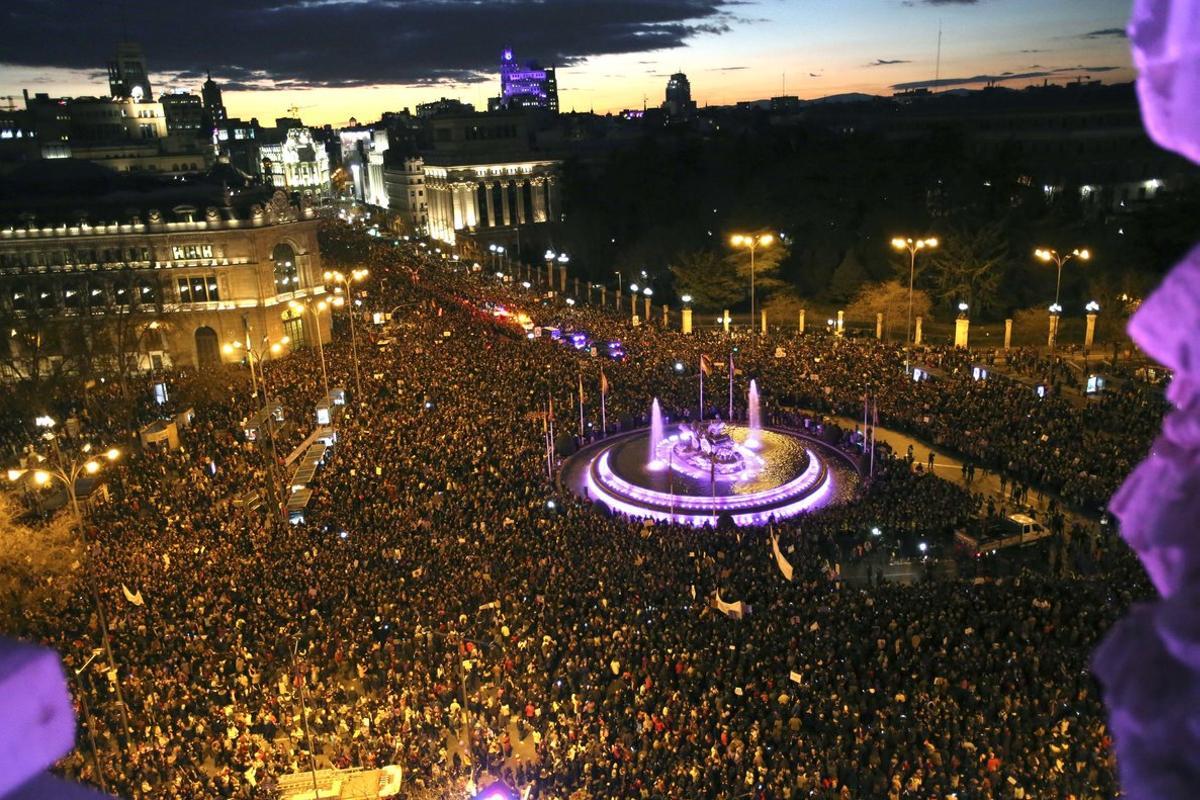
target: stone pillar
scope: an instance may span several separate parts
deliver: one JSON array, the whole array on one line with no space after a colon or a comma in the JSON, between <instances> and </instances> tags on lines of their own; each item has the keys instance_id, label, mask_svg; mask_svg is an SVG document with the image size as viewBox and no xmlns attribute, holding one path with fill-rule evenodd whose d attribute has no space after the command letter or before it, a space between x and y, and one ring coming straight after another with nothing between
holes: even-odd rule
<instances>
[{"instance_id":1,"label":"stone pillar","mask_svg":"<svg viewBox=\"0 0 1200 800\"><path fill-rule=\"evenodd\" d=\"M515 189L517 223L521 225L526 223L526 205L525 201L526 181L519 180L514 183Z\"/></svg>"},{"instance_id":2,"label":"stone pillar","mask_svg":"<svg viewBox=\"0 0 1200 800\"><path fill-rule=\"evenodd\" d=\"M463 185L466 216L466 227L473 230L479 226L479 218L478 183L467 183Z\"/></svg>"},{"instance_id":3,"label":"stone pillar","mask_svg":"<svg viewBox=\"0 0 1200 800\"><path fill-rule=\"evenodd\" d=\"M567 287L567 268L564 264L559 266L560 287L560 291L565 294ZM576 280L576 291L577 289L577 278Z\"/></svg>"},{"instance_id":4,"label":"stone pillar","mask_svg":"<svg viewBox=\"0 0 1200 800\"><path fill-rule=\"evenodd\" d=\"M1004 349L1007 350L1011 348L1011 343L1013 320L1010 318L1005 320L1004 335Z\"/></svg>"},{"instance_id":5,"label":"stone pillar","mask_svg":"<svg viewBox=\"0 0 1200 800\"><path fill-rule=\"evenodd\" d=\"M559 214L558 209L560 204L559 201L557 179L552 175L546 177L547 183L547 222L557 222Z\"/></svg>"},{"instance_id":6,"label":"stone pillar","mask_svg":"<svg viewBox=\"0 0 1200 800\"><path fill-rule=\"evenodd\" d=\"M546 286L552 290L555 284L554 277L554 264L552 260L548 260L546 263Z\"/></svg>"},{"instance_id":7,"label":"stone pillar","mask_svg":"<svg viewBox=\"0 0 1200 800\"><path fill-rule=\"evenodd\" d=\"M488 222L488 227L496 227L496 222L493 189L493 183L485 181L482 185L485 192L485 205Z\"/></svg>"},{"instance_id":8,"label":"stone pillar","mask_svg":"<svg viewBox=\"0 0 1200 800\"><path fill-rule=\"evenodd\" d=\"M961 314L956 318L955 325L955 332L954 347L961 349L967 349L969 338L969 319L966 314Z\"/></svg>"},{"instance_id":9,"label":"stone pillar","mask_svg":"<svg viewBox=\"0 0 1200 800\"><path fill-rule=\"evenodd\" d=\"M1088 349L1092 348L1094 344L1094 338L1097 316L1097 312L1091 312L1086 315L1086 327L1084 347Z\"/></svg>"},{"instance_id":10,"label":"stone pillar","mask_svg":"<svg viewBox=\"0 0 1200 800\"><path fill-rule=\"evenodd\" d=\"M806 309L801 308L798 313L798 333L802 335L805 331L805 323Z\"/></svg>"},{"instance_id":11,"label":"stone pillar","mask_svg":"<svg viewBox=\"0 0 1200 800\"><path fill-rule=\"evenodd\" d=\"M662 304L662 325L665 330L669 327L669 306L666 304Z\"/></svg>"},{"instance_id":12,"label":"stone pillar","mask_svg":"<svg viewBox=\"0 0 1200 800\"><path fill-rule=\"evenodd\" d=\"M457 230L462 229L465 225L465 213L461 189L459 185L456 183L450 185L453 215L452 220L452 229Z\"/></svg>"},{"instance_id":13,"label":"stone pillar","mask_svg":"<svg viewBox=\"0 0 1200 800\"><path fill-rule=\"evenodd\" d=\"M603 309L607 304L607 291L606 286L601 285L600 290L600 304ZM619 291L617 295L619 298Z\"/></svg>"},{"instance_id":14,"label":"stone pillar","mask_svg":"<svg viewBox=\"0 0 1200 800\"><path fill-rule=\"evenodd\" d=\"M531 187L533 203L534 222L539 223L546 222L547 218L545 198L545 180L541 176L532 180Z\"/></svg>"},{"instance_id":15,"label":"stone pillar","mask_svg":"<svg viewBox=\"0 0 1200 800\"><path fill-rule=\"evenodd\" d=\"M651 300L649 296L645 296L644 301L645 317L647 324L650 324L651 316Z\"/></svg>"},{"instance_id":16,"label":"stone pillar","mask_svg":"<svg viewBox=\"0 0 1200 800\"><path fill-rule=\"evenodd\" d=\"M842 336L844 333L844 310L837 310L837 317L836 326L835 330L838 337Z\"/></svg>"},{"instance_id":17,"label":"stone pillar","mask_svg":"<svg viewBox=\"0 0 1200 800\"><path fill-rule=\"evenodd\" d=\"M500 189L501 193L502 213L503 224L505 227L512 225L512 216L510 206L509 185L507 180L497 182L497 185Z\"/></svg>"},{"instance_id":18,"label":"stone pillar","mask_svg":"<svg viewBox=\"0 0 1200 800\"><path fill-rule=\"evenodd\" d=\"M686 335L690 335L693 329L692 316L692 308L684 308L681 313L682 322L681 323L682 333Z\"/></svg>"},{"instance_id":19,"label":"stone pillar","mask_svg":"<svg viewBox=\"0 0 1200 800\"><path fill-rule=\"evenodd\" d=\"M876 316L876 336L877 340L882 341L883 335L883 313L879 312Z\"/></svg>"},{"instance_id":20,"label":"stone pillar","mask_svg":"<svg viewBox=\"0 0 1200 800\"><path fill-rule=\"evenodd\" d=\"M574 290L573 295L578 299L580 295L579 288L579 279L577 276L573 279L574 285ZM590 304L590 289L588 300Z\"/></svg>"},{"instance_id":21,"label":"stone pillar","mask_svg":"<svg viewBox=\"0 0 1200 800\"><path fill-rule=\"evenodd\" d=\"M730 328L730 317L728 309L725 309L723 313L722 321L724 332L728 335Z\"/></svg>"},{"instance_id":22,"label":"stone pillar","mask_svg":"<svg viewBox=\"0 0 1200 800\"><path fill-rule=\"evenodd\" d=\"M1059 325L1060 316L1054 313L1050 313L1049 318L1048 347L1052 349L1056 346L1057 333Z\"/></svg>"},{"instance_id":23,"label":"stone pillar","mask_svg":"<svg viewBox=\"0 0 1200 800\"><path fill-rule=\"evenodd\" d=\"M915 319L915 324L913 342L913 346L919 346L922 341L922 328L923 318L919 314Z\"/></svg>"}]
</instances>

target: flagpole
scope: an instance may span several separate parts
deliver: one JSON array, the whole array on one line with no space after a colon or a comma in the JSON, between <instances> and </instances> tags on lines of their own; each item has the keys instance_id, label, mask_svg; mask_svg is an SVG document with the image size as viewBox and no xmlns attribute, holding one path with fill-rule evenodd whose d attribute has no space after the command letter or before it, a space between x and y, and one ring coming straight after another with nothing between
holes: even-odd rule
<instances>
[{"instance_id":1,"label":"flagpole","mask_svg":"<svg viewBox=\"0 0 1200 800\"><path fill-rule=\"evenodd\" d=\"M700 377L699 418L701 422L704 417L704 403L703 399L704 393L704 356L700 355Z\"/></svg>"},{"instance_id":2,"label":"flagpole","mask_svg":"<svg viewBox=\"0 0 1200 800\"><path fill-rule=\"evenodd\" d=\"M601 367L601 401L602 423L602 433L605 438L607 434L606 415L606 392L607 394L606 380L603 373L603 369Z\"/></svg>"},{"instance_id":3,"label":"flagpole","mask_svg":"<svg viewBox=\"0 0 1200 800\"><path fill-rule=\"evenodd\" d=\"M873 425L871 433L871 451L870 460L869 477L873 477L874 454L876 441L878 421L878 406L876 397L873 406Z\"/></svg>"},{"instance_id":4,"label":"flagpole","mask_svg":"<svg viewBox=\"0 0 1200 800\"><path fill-rule=\"evenodd\" d=\"M733 354L731 350L729 360L729 401L728 418L731 423L733 420L734 366ZM753 320L751 320L752 326L753 324Z\"/></svg>"},{"instance_id":5,"label":"flagpole","mask_svg":"<svg viewBox=\"0 0 1200 800\"><path fill-rule=\"evenodd\" d=\"M581 371L578 375L579 397L579 436L582 443L584 436L584 397L582 381L582 374Z\"/></svg>"}]
</instances>

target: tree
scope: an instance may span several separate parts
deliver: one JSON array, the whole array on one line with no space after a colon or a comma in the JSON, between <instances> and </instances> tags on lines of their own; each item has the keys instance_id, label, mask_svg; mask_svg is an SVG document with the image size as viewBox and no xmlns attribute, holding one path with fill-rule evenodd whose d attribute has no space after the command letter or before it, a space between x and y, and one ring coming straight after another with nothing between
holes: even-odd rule
<instances>
[{"instance_id":1,"label":"tree","mask_svg":"<svg viewBox=\"0 0 1200 800\"><path fill-rule=\"evenodd\" d=\"M850 319L874 322L878 313L884 314L885 336L890 339L893 331L904 326L908 316L909 294L907 284L895 279L883 282L864 284L846 310ZM932 302L924 290L915 289L912 296L912 320L921 315L928 318Z\"/></svg>"},{"instance_id":2,"label":"tree","mask_svg":"<svg viewBox=\"0 0 1200 800\"><path fill-rule=\"evenodd\" d=\"M696 306L702 309L725 309L744 296L744 287L731 262L710 251L694 251L678 254L669 268L674 278L676 292L680 295L691 295Z\"/></svg>"},{"instance_id":3,"label":"tree","mask_svg":"<svg viewBox=\"0 0 1200 800\"><path fill-rule=\"evenodd\" d=\"M835 302L846 302L852 298L867 279L867 274L855 250L851 248L846 251L845 255L831 277L827 292L829 299Z\"/></svg>"},{"instance_id":4,"label":"tree","mask_svg":"<svg viewBox=\"0 0 1200 800\"><path fill-rule=\"evenodd\" d=\"M996 305L1002 280L1008 268L1008 247L1000 222L992 222L974 231L952 229L942 240L939 247L928 256L928 281L938 299L950 303L966 302L974 312L985 312Z\"/></svg>"},{"instance_id":5,"label":"tree","mask_svg":"<svg viewBox=\"0 0 1200 800\"><path fill-rule=\"evenodd\" d=\"M778 277L780 265L789 253L789 246L776 235L769 245L757 247L754 252L753 263L753 278L756 295L760 298L765 298L773 292L785 287L787 283ZM726 258L743 287L743 294L748 297L751 280L751 251L744 247L734 247Z\"/></svg>"}]
</instances>

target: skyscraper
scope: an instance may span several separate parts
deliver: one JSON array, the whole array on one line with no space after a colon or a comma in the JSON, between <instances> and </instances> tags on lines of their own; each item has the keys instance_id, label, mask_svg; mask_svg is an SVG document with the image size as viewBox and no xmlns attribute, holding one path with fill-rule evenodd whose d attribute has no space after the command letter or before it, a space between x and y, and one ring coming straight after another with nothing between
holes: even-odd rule
<instances>
[{"instance_id":1,"label":"skyscraper","mask_svg":"<svg viewBox=\"0 0 1200 800\"><path fill-rule=\"evenodd\" d=\"M108 70L111 96L119 99L152 100L152 93L145 58L140 45L134 42L120 42L117 47L115 58L108 63Z\"/></svg>"},{"instance_id":2,"label":"skyscraper","mask_svg":"<svg viewBox=\"0 0 1200 800\"><path fill-rule=\"evenodd\" d=\"M667 84L663 109L668 118L685 118L691 116L696 111L696 104L691 97L690 82L684 73L680 72L672 75Z\"/></svg>"},{"instance_id":3,"label":"skyscraper","mask_svg":"<svg viewBox=\"0 0 1200 800\"><path fill-rule=\"evenodd\" d=\"M201 93L206 119L206 123L212 127L217 127L224 123L227 118L226 110L223 104L220 87L212 80L210 70L207 79L202 86Z\"/></svg>"},{"instance_id":4,"label":"skyscraper","mask_svg":"<svg viewBox=\"0 0 1200 800\"><path fill-rule=\"evenodd\" d=\"M501 86L501 93L496 104L500 109L510 110L521 109L540 109L558 113L557 85L555 67L542 68L535 60L522 65L517 61L511 48L505 48L502 52L502 58L500 70Z\"/></svg>"}]
</instances>

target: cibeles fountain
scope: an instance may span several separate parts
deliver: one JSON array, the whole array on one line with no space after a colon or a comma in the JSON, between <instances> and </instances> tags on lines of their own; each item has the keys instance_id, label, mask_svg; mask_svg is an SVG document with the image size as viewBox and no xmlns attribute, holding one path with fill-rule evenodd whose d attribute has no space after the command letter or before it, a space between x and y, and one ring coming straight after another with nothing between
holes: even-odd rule
<instances>
[{"instance_id":1,"label":"cibeles fountain","mask_svg":"<svg viewBox=\"0 0 1200 800\"><path fill-rule=\"evenodd\" d=\"M649 428L614 436L585 448L567 461L563 473L564 483L580 494L615 511L637 517L697 525L715 525L726 515L737 525L764 524L818 508L845 494L857 480L857 471L839 451L818 440L794 431L762 427L757 384L750 382L746 425L717 419L691 420L665 420L658 399L652 401Z\"/></svg>"}]
</instances>

